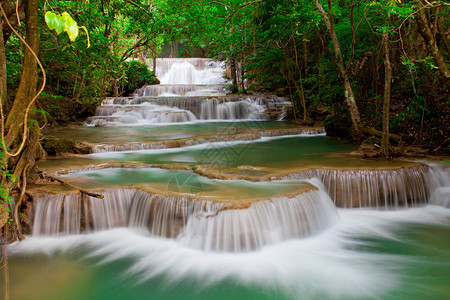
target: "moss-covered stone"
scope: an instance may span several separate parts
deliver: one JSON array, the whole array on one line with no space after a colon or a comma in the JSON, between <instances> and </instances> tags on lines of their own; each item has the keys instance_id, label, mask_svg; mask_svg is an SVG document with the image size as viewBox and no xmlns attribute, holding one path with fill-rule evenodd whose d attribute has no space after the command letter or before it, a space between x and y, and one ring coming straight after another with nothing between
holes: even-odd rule
<instances>
[{"instance_id":1,"label":"moss-covered stone","mask_svg":"<svg viewBox=\"0 0 450 300\"><path fill-rule=\"evenodd\" d=\"M41 144L44 150L50 155L56 155L66 153L84 154L88 154L92 152L92 147L84 142L78 142L74 140L66 138L58 138L49 136L42 139Z\"/></svg>"}]
</instances>

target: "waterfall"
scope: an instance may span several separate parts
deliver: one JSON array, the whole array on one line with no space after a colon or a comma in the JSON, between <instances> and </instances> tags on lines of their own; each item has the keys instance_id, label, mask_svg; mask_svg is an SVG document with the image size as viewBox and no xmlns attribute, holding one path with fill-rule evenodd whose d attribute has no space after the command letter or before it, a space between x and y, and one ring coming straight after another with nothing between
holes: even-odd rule
<instances>
[{"instance_id":1,"label":"waterfall","mask_svg":"<svg viewBox=\"0 0 450 300\"><path fill-rule=\"evenodd\" d=\"M289 103L283 98L275 96L247 96L245 97L151 97L121 98L105 99L97 109L95 117L90 117L86 122L87 125L95 126L112 125L142 125L176 123L183 123L196 121L217 120L268 120L269 116L266 114L266 110L271 108L286 107Z\"/></svg>"},{"instance_id":2,"label":"waterfall","mask_svg":"<svg viewBox=\"0 0 450 300\"><path fill-rule=\"evenodd\" d=\"M33 229L33 236L63 235L78 234L84 231L94 231L103 230L115 227L126 226L131 203L135 193L134 189L116 189L103 192L105 199L99 199L94 197L86 196L85 197L78 193L47 195L38 199L35 210L35 215Z\"/></svg>"},{"instance_id":3,"label":"waterfall","mask_svg":"<svg viewBox=\"0 0 450 300\"><path fill-rule=\"evenodd\" d=\"M262 139L264 137L275 137L297 135L311 136L314 135L324 135L326 131L322 128L310 129L296 128L295 129L269 130L231 135L221 135L217 136L188 138L186 139L173 141L139 142L133 142L121 144L99 145L93 147L91 152L96 153L119 151L134 151L156 149L178 148L179 147L192 146L206 143L227 142L243 141L244 142Z\"/></svg>"},{"instance_id":4,"label":"waterfall","mask_svg":"<svg viewBox=\"0 0 450 300\"><path fill-rule=\"evenodd\" d=\"M145 86L135 91L134 96L139 97L170 97L193 96L202 95L209 96L212 94L218 96L224 96L223 92L223 85L200 85L178 84L172 85L155 85Z\"/></svg>"},{"instance_id":5,"label":"waterfall","mask_svg":"<svg viewBox=\"0 0 450 300\"><path fill-rule=\"evenodd\" d=\"M197 84L201 85L222 84L226 84L227 82L224 78L224 73L225 63L206 58L158 58L156 64L156 75L160 80L162 84Z\"/></svg>"},{"instance_id":6,"label":"waterfall","mask_svg":"<svg viewBox=\"0 0 450 300\"><path fill-rule=\"evenodd\" d=\"M184 246L207 251L228 251L239 252L255 250L267 245L289 239L313 235L338 221L336 210L326 193L315 189L290 197L277 197L256 202L247 208L237 209L231 204L200 200L176 196L168 196L148 193L139 189L111 189L103 192L104 200L75 193L63 195L47 195L40 198L36 205L33 232L33 236L47 236L76 234L126 226L142 230L147 230L150 235L175 239Z\"/></svg>"},{"instance_id":7,"label":"waterfall","mask_svg":"<svg viewBox=\"0 0 450 300\"><path fill-rule=\"evenodd\" d=\"M356 169L352 170L338 169L316 169L296 172L287 176L282 176L281 179L290 179L319 178L323 183L327 192L333 200L336 206L345 208L364 207L372 207L388 209L392 208L411 207L421 206L429 201L433 192L441 188L449 187L449 177L448 172L450 169L443 170L439 168L425 165L422 166L401 168L397 169Z\"/></svg>"},{"instance_id":8,"label":"waterfall","mask_svg":"<svg viewBox=\"0 0 450 300\"><path fill-rule=\"evenodd\" d=\"M273 110L271 116L276 118L283 114L284 109L291 104L285 98L270 96L225 97L224 86L228 81L224 78L224 63L208 59L201 58L177 59L164 58L157 60L156 73L162 84L146 86L136 90L133 98L113 98L103 100L101 106L97 108L95 116L88 118L86 125L97 126L143 125L158 124L185 123L197 121L214 120L270 120L268 110Z\"/></svg>"},{"instance_id":9,"label":"waterfall","mask_svg":"<svg viewBox=\"0 0 450 300\"><path fill-rule=\"evenodd\" d=\"M238 252L259 249L266 245L272 244L297 237L309 236L328 227L338 221L335 208L327 195L323 191L313 190L291 198L285 197L275 198L257 202L247 209L233 210L225 210L214 216L202 214L197 214L191 217L178 239L182 245L207 251L219 251Z\"/></svg>"},{"instance_id":10,"label":"waterfall","mask_svg":"<svg viewBox=\"0 0 450 300\"><path fill-rule=\"evenodd\" d=\"M145 86L135 91L134 95L139 97L146 96L164 97L171 96L224 95L224 85L228 82L225 78L225 63L205 58L159 58L156 62L156 75L162 84L156 85Z\"/></svg>"},{"instance_id":11,"label":"waterfall","mask_svg":"<svg viewBox=\"0 0 450 300\"><path fill-rule=\"evenodd\" d=\"M450 208L450 168L441 164L435 162L419 161L429 166L429 175L427 178L427 185L431 193L430 199L429 203L445 207Z\"/></svg>"}]
</instances>

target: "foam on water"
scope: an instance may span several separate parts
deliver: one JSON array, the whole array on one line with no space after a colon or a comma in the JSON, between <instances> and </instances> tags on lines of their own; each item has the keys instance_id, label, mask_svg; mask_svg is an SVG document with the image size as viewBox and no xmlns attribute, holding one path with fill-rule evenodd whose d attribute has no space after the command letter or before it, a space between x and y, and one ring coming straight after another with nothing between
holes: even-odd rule
<instances>
[{"instance_id":1,"label":"foam on water","mask_svg":"<svg viewBox=\"0 0 450 300\"><path fill-rule=\"evenodd\" d=\"M430 224L449 224L450 210L435 206L391 212L383 212L371 210L339 210L341 222L312 238L291 240L264 247L258 251L246 253L222 253L206 252L184 247L178 241L151 237L144 235L140 231L128 228L123 228L83 235L59 237L32 237L10 246L10 254L15 255L28 255L39 253L50 255L77 249L82 252L88 251L87 257L99 257L102 263L113 263L121 259L134 259L124 276L132 279L139 284L160 276L164 277L169 288L184 280L194 280L199 288L205 288L225 280L236 280L245 285L257 286L263 289L280 289L288 296L296 299L327 298L340 299L381 298L387 293L395 289L401 280L402 265L412 259L399 255L386 255L357 250L362 242L354 239L360 236L390 239L398 239L395 230L405 223Z\"/></svg>"},{"instance_id":2,"label":"foam on water","mask_svg":"<svg viewBox=\"0 0 450 300\"><path fill-rule=\"evenodd\" d=\"M88 155L96 158L119 158L124 157L128 153L156 154L167 153L173 153L202 149L213 149L217 148L230 147L234 145L247 144L258 142L265 142L275 140L291 138L305 137L309 137L326 136L326 133L319 133L315 134L305 133L307 134L302 133L300 134L282 136L262 137L256 140L238 141L211 142L189 146L180 147L176 148L152 149L140 150L118 151L104 152L97 152Z\"/></svg>"}]
</instances>

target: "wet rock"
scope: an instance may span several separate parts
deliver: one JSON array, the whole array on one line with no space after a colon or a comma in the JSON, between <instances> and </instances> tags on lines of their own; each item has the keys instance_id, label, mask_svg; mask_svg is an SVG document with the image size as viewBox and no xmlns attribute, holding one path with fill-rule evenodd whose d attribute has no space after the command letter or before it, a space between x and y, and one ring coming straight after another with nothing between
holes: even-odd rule
<instances>
[{"instance_id":1,"label":"wet rock","mask_svg":"<svg viewBox=\"0 0 450 300\"><path fill-rule=\"evenodd\" d=\"M50 137L44 137L41 141L41 145L48 155L58 155L66 153L81 154L87 154L92 153L92 146L84 142L78 142L74 140L67 138L58 138L48 136Z\"/></svg>"}]
</instances>

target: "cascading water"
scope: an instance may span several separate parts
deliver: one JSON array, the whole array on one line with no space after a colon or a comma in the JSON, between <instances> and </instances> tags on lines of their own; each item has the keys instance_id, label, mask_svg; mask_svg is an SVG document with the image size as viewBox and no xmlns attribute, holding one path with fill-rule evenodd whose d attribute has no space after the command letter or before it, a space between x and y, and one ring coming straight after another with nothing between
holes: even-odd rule
<instances>
[{"instance_id":1,"label":"cascading water","mask_svg":"<svg viewBox=\"0 0 450 300\"><path fill-rule=\"evenodd\" d=\"M294 238L309 236L325 229L338 221L337 212L326 192L314 189L294 196L275 197L271 199L257 201L247 208L237 209L227 208L227 204L218 202L194 200L187 198L151 194L138 189L110 189L102 193L105 199L99 199L74 193L63 195L48 195L39 199L36 209L33 232L34 237L77 234L121 227L130 227L148 231L151 235L176 239L181 245L206 251L231 252L240 252L260 249L264 246Z\"/></svg>"},{"instance_id":2,"label":"cascading water","mask_svg":"<svg viewBox=\"0 0 450 300\"><path fill-rule=\"evenodd\" d=\"M415 207L426 204L429 200L432 193L438 189L444 188L449 186L448 180L449 176L446 170L442 170L437 166L433 168L425 165L419 167L379 170L349 170L317 169L305 171L301 171L286 176L282 176L283 179L318 178L322 181L328 193L338 207L350 208L357 207L373 207L385 209Z\"/></svg>"},{"instance_id":3,"label":"cascading water","mask_svg":"<svg viewBox=\"0 0 450 300\"><path fill-rule=\"evenodd\" d=\"M265 110L272 108L282 109L290 104L283 98L273 96L225 97L223 85L227 82L224 78L224 64L210 59L202 59L158 59L156 74L161 81L160 85L145 86L136 91L133 99L123 98L105 99L97 109L96 116L87 119L87 124L95 126L106 125L142 125L180 123L211 120L265 120L270 119Z\"/></svg>"},{"instance_id":4,"label":"cascading water","mask_svg":"<svg viewBox=\"0 0 450 300\"><path fill-rule=\"evenodd\" d=\"M162 85L142 87L132 98L105 99L87 124L121 126L109 128L85 127L97 133L91 142L97 144L91 156L67 158L74 168L59 174L69 174L63 179L87 189L103 187L103 200L75 192L60 194L40 192L33 204L34 223L30 237L9 247L14 299L148 299L218 299L223 294L225 298L246 299L448 299L447 275L450 226L449 169L432 163L413 164L358 161L355 168L337 152L353 152L353 148L334 141L329 151L316 145L331 140L324 136L307 138L312 135L325 135L322 129L287 129L287 123L279 122L285 130L263 130L253 122L251 130L230 126L224 121L249 120L263 121L269 118L266 109L280 110L287 105L284 99L274 96L223 96L223 65L207 59L163 59L158 61L157 73ZM233 155L230 169L211 168L214 161L203 161L194 155ZM43 282L53 282L57 276L61 293L52 286L50 291L42 292ZM224 180L228 175L232 178L254 176L256 183L240 180ZM145 163L160 166L165 171L145 170ZM176 123L169 126L126 127L122 125L160 125L165 123ZM23 285L36 284L24 298ZM151 149L149 160L138 150ZM308 182L309 188L298 188L299 182ZM115 138L119 130L123 134L117 145ZM155 128L160 128L159 139L154 138ZM103 172L90 172L92 165ZM133 135L133 139L123 140L123 135ZM284 137L284 143L274 143L280 137ZM217 126L210 135L208 126ZM50 165L65 159L50 160ZM108 144L101 144L107 136ZM75 168L86 171L76 173ZM207 121L222 121L198 124ZM119 162L111 162L116 157Z\"/></svg>"}]
</instances>

